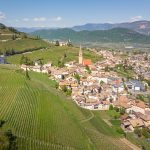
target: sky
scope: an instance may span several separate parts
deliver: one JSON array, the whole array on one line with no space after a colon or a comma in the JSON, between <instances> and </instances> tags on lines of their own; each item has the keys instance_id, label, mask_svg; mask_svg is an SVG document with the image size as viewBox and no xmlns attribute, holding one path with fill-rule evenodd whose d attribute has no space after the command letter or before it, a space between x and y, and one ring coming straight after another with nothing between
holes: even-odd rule
<instances>
[{"instance_id":1,"label":"sky","mask_svg":"<svg viewBox=\"0 0 150 150\"><path fill-rule=\"evenodd\" d=\"M8 26L19 27L71 27L76 25L80 25L88 23L110 23L131 22L141 20L150 20L150 0L0 0L0 22Z\"/></svg>"}]
</instances>

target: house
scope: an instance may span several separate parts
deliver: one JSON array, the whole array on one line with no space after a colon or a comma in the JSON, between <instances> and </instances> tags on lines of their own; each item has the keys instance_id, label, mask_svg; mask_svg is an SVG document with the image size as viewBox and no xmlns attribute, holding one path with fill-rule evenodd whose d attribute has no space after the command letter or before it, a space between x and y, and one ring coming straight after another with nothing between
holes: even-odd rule
<instances>
[{"instance_id":1,"label":"house","mask_svg":"<svg viewBox=\"0 0 150 150\"><path fill-rule=\"evenodd\" d=\"M139 127L139 128L144 126L144 124L142 120L143 119L130 119L129 121L133 128L134 130L135 127Z\"/></svg>"},{"instance_id":2,"label":"house","mask_svg":"<svg viewBox=\"0 0 150 150\"><path fill-rule=\"evenodd\" d=\"M136 127L140 128L144 127L144 121L143 123L142 119L138 118L130 119L132 118L128 119L122 120L121 126L123 130L127 131L128 132L133 132Z\"/></svg>"},{"instance_id":3,"label":"house","mask_svg":"<svg viewBox=\"0 0 150 150\"><path fill-rule=\"evenodd\" d=\"M128 113L138 112L144 114L145 114L145 110L146 106L144 102L140 100L134 100L136 101L132 101L130 104L130 108L129 106L126 110L127 114Z\"/></svg>"},{"instance_id":4,"label":"house","mask_svg":"<svg viewBox=\"0 0 150 150\"><path fill-rule=\"evenodd\" d=\"M68 42L60 41L59 44L59 46L67 46Z\"/></svg>"},{"instance_id":5,"label":"house","mask_svg":"<svg viewBox=\"0 0 150 150\"><path fill-rule=\"evenodd\" d=\"M141 81L137 80L131 80L125 83L128 89L132 91L145 91L145 89L144 85Z\"/></svg>"},{"instance_id":6,"label":"house","mask_svg":"<svg viewBox=\"0 0 150 150\"><path fill-rule=\"evenodd\" d=\"M43 65L44 68L48 68L52 67L52 63L51 62L47 62L49 63Z\"/></svg>"},{"instance_id":7,"label":"house","mask_svg":"<svg viewBox=\"0 0 150 150\"><path fill-rule=\"evenodd\" d=\"M99 105L98 109L101 110L109 110L110 102L108 101L102 101Z\"/></svg>"},{"instance_id":8,"label":"house","mask_svg":"<svg viewBox=\"0 0 150 150\"><path fill-rule=\"evenodd\" d=\"M123 83L119 84L116 84L112 86L113 91L116 93L120 93L124 91L124 87Z\"/></svg>"},{"instance_id":9,"label":"house","mask_svg":"<svg viewBox=\"0 0 150 150\"><path fill-rule=\"evenodd\" d=\"M75 65L75 61L70 61L72 62L68 62L64 64L65 66L69 68L73 68Z\"/></svg>"},{"instance_id":10,"label":"house","mask_svg":"<svg viewBox=\"0 0 150 150\"><path fill-rule=\"evenodd\" d=\"M141 115L140 117L143 121L145 126L148 127L150 126L150 115Z\"/></svg>"},{"instance_id":11,"label":"house","mask_svg":"<svg viewBox=\"0 0 150 150\"><path fill-rule=\"evenodd\" d=\"M6 62L5 57L6 56L2 55L0 57L0 64L5 64Z\"/></svg>"},{"instance_id":12,"label":"house","mask_svg":"<svg viewBox=\"0 0 150 150\"><path fill-rule=\"evenodd\" d=\"M23 64L21 65L21 69L25 70L24 71L28 70L29 71L30 70L29 66Z\"/></svg>"},{"instance_id":13,"label":"house","mask_svg":"<svg viewBox=\"0 0 150 150\"><path fill-rule=\"evenodd\" d=\"M124 108L126 109L131 107L130 106L129 102L130 102L128 98L124 95L121 95L118 99L118 100L113 103L115 105L113 106Z\"/></svg>"},{"instance_id":14,"label":"house","mask_svg":"<svg viewBox=\"0 0 150 150\"><path fill-rule=\"evenodd\" d=\"M129 132L133 132L134 130L134 129L130 122L128 121L130 120L125 120L123 121L122 121L121 125L122 129Z\"/></svg>"},{"instance_id":15,"label":"house","mask_svg":"<svg viewBox=\"0 0 150 150\"><path fill-rule=\"evenodd\" d=\"M34 66L33 66L32 70L36 72L40 72L39 73L43 70L42 69L40 65L36 65Z\"/></svg>"}]
</instances>

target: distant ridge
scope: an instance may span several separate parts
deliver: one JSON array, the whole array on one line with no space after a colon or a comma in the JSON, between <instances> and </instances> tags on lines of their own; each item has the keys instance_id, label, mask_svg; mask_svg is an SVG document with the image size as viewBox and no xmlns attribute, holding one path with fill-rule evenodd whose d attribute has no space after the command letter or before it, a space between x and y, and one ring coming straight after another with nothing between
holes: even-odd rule
<instances>
[{"instance_id":1,"label":"distant ridge","mask_svg":"<svg viewBox=\"0 0 150 150\"><path fill-rule=\"evenodd\" d=\"M70 40L77 43L82 42L115 42L113 43L122 42L139 43L149 43L150 39L150 37L146 35L141 34L132 30L123 28L115 28L108 30L100 30L90 31L86 30L82 31L75 31L72 29L67 28L63 28L61 29L45 30L41 30L33 32L32 35L38 35L43 38L52 40L56 39L61 40L65 40L72 39Z\"/></svg>"},{"instance_id":2,"label":"distant ridge","mask_svg":"<svg viewBox=\"0 0 150 150\"><path fill-rule=\"evenodd\" d=\"M113 24L109 23L100 23L94 24L96 23L90 23L83 25L76 26L72 27L73 30L78 31L89 30L87 31L102 30L107 30L115 28L125 28L133 30L142 34L149 35L150 35L150 21L144 20L140 21L130 22L121 23L117 23Z\"/></svg>"}]
</instances>

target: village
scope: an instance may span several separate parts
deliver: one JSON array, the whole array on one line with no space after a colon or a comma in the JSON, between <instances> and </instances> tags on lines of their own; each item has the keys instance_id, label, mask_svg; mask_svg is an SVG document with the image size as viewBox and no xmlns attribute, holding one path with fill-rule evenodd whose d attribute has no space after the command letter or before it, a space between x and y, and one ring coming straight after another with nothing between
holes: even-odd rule
<instances>
[{"instance_id":1,"label":"village","mask_svg":"<svg viewBox=\"0 0 150 150\"><path fill-rule=\"evenodd\" d=\"M113 52L105 50L97 52L98 55L103 55L105 60L98 62L94 63L89 59L84 59L83 52L80 45L79 56L79 62L72 61L64 64L66 66L60 68L53 66L51 62L43 65L42 66L35 62L35 66L29 66L22 64L21 67L24 70L31 70L37 72L46 73L50 75L49 79L56 80L57 84L56 88L63 91L69 96L71 96L72 100L80 107L91 110L107 110L114 109L117 111L122 111L121 121L121 125L122 129L126 132L133 132L137 128L146 128L150 133L150 92L149 85L148 81L150 80L150 55L146 56L144 55L130 56L124 61L119 57L114 56ZM110 69L114 67L121 64L132 67L135 73L134 79L128 79L119 75L114 70ZM141 95L147 96L147 101L141 100L138 96ZM145 80L140 79L144 78Z\"/></svg>"}]
</instances>

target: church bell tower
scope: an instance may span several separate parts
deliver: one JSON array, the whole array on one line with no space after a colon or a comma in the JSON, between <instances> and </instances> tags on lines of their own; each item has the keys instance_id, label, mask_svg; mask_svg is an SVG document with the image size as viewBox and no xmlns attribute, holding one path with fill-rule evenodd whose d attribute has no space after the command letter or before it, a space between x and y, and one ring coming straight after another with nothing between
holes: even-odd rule
<instances>
[{"instance_id":1,"label":"church bell tower","mask_svg":"<svg viewBox=\"0 0 150 150\"><path fill-rule=\"evenodd\" d=\"M79 56L79 64L83 64L83 54L82 49L80 44Z\"/></svg>"}]
</instances>

